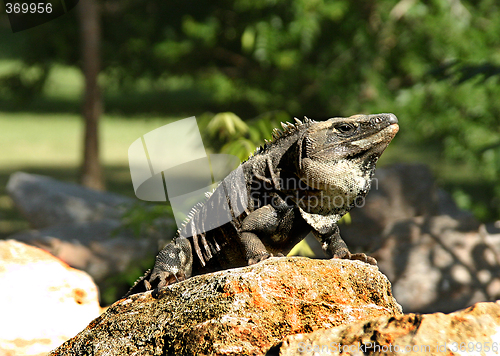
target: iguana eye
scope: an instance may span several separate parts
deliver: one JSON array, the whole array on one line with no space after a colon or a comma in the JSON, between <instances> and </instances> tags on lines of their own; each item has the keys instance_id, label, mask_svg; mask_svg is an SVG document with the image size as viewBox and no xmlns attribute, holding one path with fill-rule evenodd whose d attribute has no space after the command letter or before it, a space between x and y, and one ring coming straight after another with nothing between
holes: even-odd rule
<instances>
[{"instance_id":1,"label":"iguana eye","mask_svg":"<svg viewBox=\"0 0 500 356\"><path fill-rule=\"evenodd\" d=\"M345 124L339 124L336 128L339 132L344 134L351 133L355 130L355 126L350 124Z\"/></svg>"}]
</instances>

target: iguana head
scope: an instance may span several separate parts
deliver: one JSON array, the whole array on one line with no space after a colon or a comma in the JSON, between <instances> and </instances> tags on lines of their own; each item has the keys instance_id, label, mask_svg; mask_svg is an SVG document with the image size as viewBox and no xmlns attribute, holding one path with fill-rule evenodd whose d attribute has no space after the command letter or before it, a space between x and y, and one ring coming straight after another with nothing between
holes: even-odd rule
<instances>
[{"instance_id":1,"label":"iguana head","mask_svg":"<svg viewBox=\"0 0 500 356\"><path fill-rule=\"evenodd\" d=\"M372 178L377 160L399 130L398 121L394 114L377 114L375 115L357 115L346 118L333 118L323 122L318 122L308 127L299 145L298 173L299 179L310 188L308 194L318 196L319 191L332 199L336 199L337 203L331 203L342 211L347 211L352 207L355 200L359 196L364 197L370 188ZM329 213L323 205L317 213ZM315 210L307 205L306 209L311 212Z\"/></svg>"}]
</instances>

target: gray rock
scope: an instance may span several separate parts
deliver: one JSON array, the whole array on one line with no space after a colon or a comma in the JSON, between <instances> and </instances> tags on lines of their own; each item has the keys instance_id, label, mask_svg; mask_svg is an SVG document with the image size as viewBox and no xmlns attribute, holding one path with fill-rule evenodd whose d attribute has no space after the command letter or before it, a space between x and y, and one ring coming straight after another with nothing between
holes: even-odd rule
<instances>
[{"instance_id":1,"label":"gray rock","mask_svg":"<svg viewBox=\"0 0 500 356\"><path fill-rule=\"evenodd\" d=\"M74 223L99 220L105 218L120 218L124 206L133 204L135 200L111 193L95 191L75 184L63 182L44 176L16 171L9 179L6 189L16 206L34 228L41 228L66 223Z\"/></svg>"},{"instance_id":2,"label":"gray rock","mask_svg":"<svg viewBox=\"0 0 500 356\"><path fill-rule=\"evenodd\" d=\"M349 245L359 247L365 251L373 251L379 247L385 230L390 227L396 222L418 216L430 216L447 215L460 222L458 227L461 231L472 230L478 231L479 223L470 212L459 209L449 194L443 190L437 188L431 172L427 166L423 165L398 164L378 169L375 174L371 190L366 198L364 206L350 211L352 224L342 224L340 227L343 237Z\"/></svg>"},{"instance_id":3,"label":"gray rock","mask_svg":"<svg viewBox=\"0 0 500 356\"><path fill-rule=\"evenodd\" d=\"M384 234L382 246L371 255L378 260L380 270L387 275L392 284L395 297L407 312L427 313L432 312L449 312L466 307L481 301L493 301L500 298L500 239L494 235L489 235L484 226L477 230L470 230L462 222L446 215L427 217L415 217L397 222L388 228Z\"/></svg>"},{"instance_id":4,"label":"gray rock","mask_svg":"<svg viewBox=\"0 0 500 356\"><path fill-rule=\"evenodd\" d=\"M109 219L104 219L99 221L85 222L78 222L58 225L38 230L32 230L15 234L9 238L24 242L46 250L71 266L85 271L91 275L99 286L110 277L126 271L130 266L142 264L156 255L158 248L157 240L149 238L137 238L130 232L119 229L121 225L120 221Z\"/></svg>"},{"instance_id":5,"label":"gray rock","mask_svg":"<svg viewBox=\"0 0 500 356\"><path fill-rule=\"evenodd\" d=\"M349 245L361 247L366 250L371 250L378 246L384 229L397 221L417 216L424 216L437 215L439 211L439 198L433 177L428 167L424 165L416 165L399 164L377 169L372 183L372 187L366 199L363 207L354 209L350 212L352 223L339 226L343 237Z\"/></svg>"},{"instance_id":6,"label":"gray rock","mask_svg":"<svg viewBox=\"0 0 500 356\"><path fill-rule=\"evenodd\" d=\"M439 208L439 213L435 215L447 215L454 218L456 220L460 221L461 229L466 230L477 230L479 227L479 223L471 212L464 210L460 209L456 204L451 195L442 189L438 189L437 192Z\"/></svg>"}]
</instances>

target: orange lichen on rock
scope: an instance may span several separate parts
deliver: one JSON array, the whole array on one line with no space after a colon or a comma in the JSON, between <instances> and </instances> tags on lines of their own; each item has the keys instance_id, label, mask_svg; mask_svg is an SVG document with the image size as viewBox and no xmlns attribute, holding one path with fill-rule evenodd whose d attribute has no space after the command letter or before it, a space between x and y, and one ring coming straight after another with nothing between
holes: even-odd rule
<instances>
[{"instance_id":1,"label":"orange lichen on rock","mask_svg":"<svg viewBox=\"0 0 500 356\"><path fill-rule=\"evenodd\" d=\"M392 296L389 281L375 267L358 261L340 260L313 260L306 258L294 257L290 258L272 258L252 266L228 270L194 277L156 292L150 292L134 295L113 305L87 329L61 347L53 351L52 355L75 355L84 354L90 350L95 354L105 351L114 354L126 354L137 353L154 355L175 354L262 355L288 335L313 331L321 328L338 326L380 316L396 316L401 314L401 309Z\"/></svg>"}]
</instances>

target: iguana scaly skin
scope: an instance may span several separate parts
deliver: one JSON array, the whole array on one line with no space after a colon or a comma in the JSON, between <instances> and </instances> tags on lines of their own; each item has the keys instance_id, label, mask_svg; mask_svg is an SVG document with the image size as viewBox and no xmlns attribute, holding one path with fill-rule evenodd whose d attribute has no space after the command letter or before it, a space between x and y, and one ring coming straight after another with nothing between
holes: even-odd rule
<instances>
[{"instance_id":1,"label":"iguana scaly skin","mask_svg":"<svg viewBox=\"0 0 500 356\"><path fill-rule=\"evenodd\" d=\"M325 251L330 257L361 260L375 265L377 260L362 253L351 254L340 236L337 221L353 207L361 204L370 187L377 160L399 130L397 117L392 114L357 115L346 118L333 118L322 122L306 119L302 122L296 119L296 124L282 123L283 131L274 129L272 140L260 148L239 167L244 179L232 173L224 179L204 203L197 207L173 241L165 246L157 255L154 267L135 283L127 295L165 286L193 276L219 270L250 265L273 256L282 256L287 253L310 232L320 241ZM217 218L229 215L232 220L212 229L206 227L208 220L212 227Z\"/></svg>"}]
</instances>

